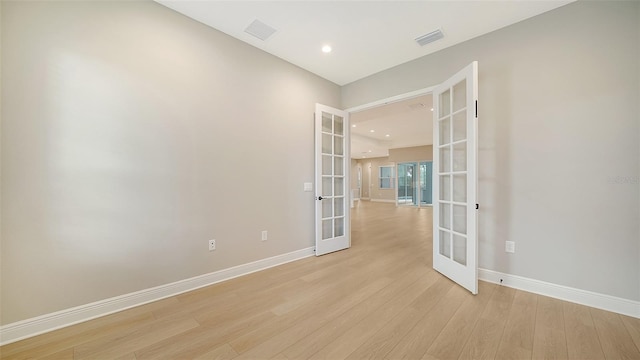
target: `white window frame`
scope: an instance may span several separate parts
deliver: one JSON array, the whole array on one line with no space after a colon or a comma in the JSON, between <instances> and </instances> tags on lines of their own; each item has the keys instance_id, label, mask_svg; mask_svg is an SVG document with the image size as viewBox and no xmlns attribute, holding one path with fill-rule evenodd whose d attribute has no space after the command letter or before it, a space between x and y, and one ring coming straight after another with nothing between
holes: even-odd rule
<instances>
[{"instance_id":1,"label":"white window frame","mask_svg":"<svg viewBox=\"0 0 640 360\"><path fill-rule=\"evenodd\" d=\"M378 183L379 189L383 190L390 189L395 189L395 178L396 180L395 171L396 173L395 165L382 165L384 166L379 166L378 179ZM383 177L383 168L387 168L391 170L390 171L391 175ZM389 181L389 187L383 187L383 180L385 180L388 179Z\"/></svg>"}]
</instances>

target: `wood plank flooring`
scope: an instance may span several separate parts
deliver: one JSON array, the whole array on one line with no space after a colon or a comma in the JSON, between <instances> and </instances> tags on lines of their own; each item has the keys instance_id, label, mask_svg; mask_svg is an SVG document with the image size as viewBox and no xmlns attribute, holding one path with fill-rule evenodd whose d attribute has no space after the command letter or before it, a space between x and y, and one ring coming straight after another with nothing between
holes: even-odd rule
<instances>
[{"instance_id":1,"label":"wood plank flooring","mask_svg":"<svg viewBox=\"0 0 640 360\"><path fill-rule=\"evenodd\" d=\"M476 297L431 269L431 209L398 208L391 204L361 202L352 211L352 248L317 258L308 258L204 288L1 347L0 356L4 359L393 359L640 359L640 320L483 282Z\"/></svg>"}]
</instances>

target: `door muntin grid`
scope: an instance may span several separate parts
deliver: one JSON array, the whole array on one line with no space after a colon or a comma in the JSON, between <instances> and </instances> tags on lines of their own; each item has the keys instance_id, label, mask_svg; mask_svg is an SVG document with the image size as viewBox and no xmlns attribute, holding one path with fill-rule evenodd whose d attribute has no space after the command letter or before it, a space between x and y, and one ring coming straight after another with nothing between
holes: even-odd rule
<instances>
[{"instance_id":1,"label":"door muntin grid","mask_svg":"<svg viewBox=\"0 0 640 360\"><path fill-rule=\"evenodd\" d=\"M467 262L467 244L468 240L467 231L467 185L468 181L467 162L468 151L467 106L468 108L466 78L440 93L437 118L438 124L438 147L439 165L437 170L439 175L439 193L437 199L439 206L438 218L439 254L452 260L461 265L466 266Z\"/></svg>"},{"instance_id":2,"label":"door muntin grid","mask_svg":"<svg viewBox=\"0 0 640 360\"><path fill-rule=\"evenodd\" d=\"M343 117L322 111L322 118L321 134L322 140L322 201L322 240L329 239L345 235L345 219L347 202L346 200L345 181L347 158L345 157L346 141L344 130L345 121Z\"/></svg>"}]
</instances>

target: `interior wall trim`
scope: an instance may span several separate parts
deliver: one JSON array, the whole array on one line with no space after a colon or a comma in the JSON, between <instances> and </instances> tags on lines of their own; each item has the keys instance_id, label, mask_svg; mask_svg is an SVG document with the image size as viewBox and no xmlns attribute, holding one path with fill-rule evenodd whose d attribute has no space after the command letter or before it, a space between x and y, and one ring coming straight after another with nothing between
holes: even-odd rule
<instances>
[{"instance_id":1,"label":"interior wall trim","mask_svg":"<svg viewBox=\"0 0 640 360\"><path fill-rule=\"evenodd\" d=\"M24 320L0 327L0 345L4 345L62 328L166 298L231 279L315 255L314 254L314 247L307 248L225 269L159 286L95 302Z\"/></svg>"},{"instance_id":2,"label":"interior wall trim","mask_svg":"<svg viewBox=\"0 0 640 360\"><path fill-rule=\"evenodd\" d=\"M550 297L608 311L637 318L640 318L640 302L598 293L574 288L523 277L480 268L478 274L480 280L502 285L516 289Z\"/></svg>"}]
</instances>

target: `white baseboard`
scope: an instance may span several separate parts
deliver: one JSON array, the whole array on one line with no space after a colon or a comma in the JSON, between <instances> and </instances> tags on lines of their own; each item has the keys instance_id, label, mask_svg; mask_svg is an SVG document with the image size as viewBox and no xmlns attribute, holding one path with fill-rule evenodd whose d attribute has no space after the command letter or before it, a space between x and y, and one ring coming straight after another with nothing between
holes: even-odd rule
<instances>
[{"instance_id":1,"label":"white baseboard","mask_svg":"<svg viewBox=\"0 0 640 360\"><path fill-rule=\"evenodd\" d=\"M514 275L507 274L485 269L478 269L479 279L485 281L498 284L525 291L555 298L596 308L634 317L640 319L640 302L588 291L555 284Z\"/></svg>"},{"instance_id":2,"label":"white baseboard","mask_svg":"<svg viewBox=\"0 0 640 360\"><path fill-rule=\"evenodd\" d=\"M4 345L41 334L131 308L227 280L304 258L314 256L314 247L300 250L276 256L202 275L172 283L123 295L60 311L13 323L0 327L0 345Z\"/></svg>"},{"instance_id":3,"label":"white baseboard","mask_svg":"<svg viewBox=\"0 0 640 360\"><path fill-rule=\"evenodd\" d=\"M392 203L394 203L395 205L396 201L395 200L379 199L372 199L369 201L375 202Z\"/></svg>"}]
</instances>

